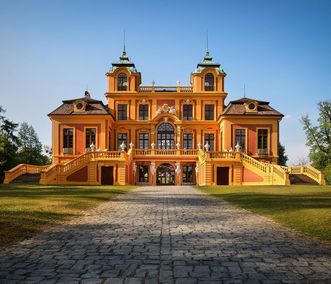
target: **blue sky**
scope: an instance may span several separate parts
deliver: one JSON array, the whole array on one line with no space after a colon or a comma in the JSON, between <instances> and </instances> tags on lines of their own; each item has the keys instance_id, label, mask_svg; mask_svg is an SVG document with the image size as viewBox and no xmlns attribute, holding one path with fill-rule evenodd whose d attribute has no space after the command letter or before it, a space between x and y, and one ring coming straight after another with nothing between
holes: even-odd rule
<instances>
[{"instance_id":1,"label":"blue sky","mask_svg":"<svg viewBox=\"0 0 331 284\"><path fill-rule=\"evenodd\" d=\"M25 121L34 126L43 144L51 145L51 124L46 114L53 110L65 99L81 97L87 85L93 97L106 101L103 94L106 90L105 73L121 53L123 44L123 29L126 30L127 53L142 74L143 85L150 85L153 80L159 85L175 85L178 79L185 85L189 84L189 76L203 56L206 48L206 29L209 33L209 48L214 60L220 63L227 74L225 88L229 95L226 102L243 97L243 85L246 84L246 96L267 101L286 116L281 123L281 142L285 145L291 164L306 155L305 138L299 119L302 114L309 114L313 119L317 119L317 102L331 98L331 1L314 0L246 1L170 1L80 1L76 0L56 1L0 1L0 103L7 111L7 116L17 122Z\"/></svg>"}]
</instances>

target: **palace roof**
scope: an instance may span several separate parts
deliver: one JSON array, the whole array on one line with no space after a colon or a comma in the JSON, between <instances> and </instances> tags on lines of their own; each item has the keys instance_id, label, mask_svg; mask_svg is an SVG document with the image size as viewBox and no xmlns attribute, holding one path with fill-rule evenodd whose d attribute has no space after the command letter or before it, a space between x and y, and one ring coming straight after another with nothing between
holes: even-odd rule
<instances>
[{"instance_id":1,"label":"palace roof","mask_svg":"<svg viewBox=\"0 0 331 284\"><path fill-rule=\"evenodd\" d=\"M222 115L247 115L270 116L268 115L275 116L283 116L283 114L282 114L273 108L269 105L269 102L265 101L261 101L253 99L247 98L240 98L242 99L231 101L229 103L223 112ZM254 112L248 112L246 107L245 105L253 102L257 103L257 110Z\"/></svg>"},{"instance_id":2,"label":"palace roof","mask_svg":"<svg viewBox=\"0 0 331 284\"><path fill-rule=\"evenodd\" d=\"M67 100L62 100L63 104L47 115L83 115L102 115L109 114L107 106L103 104L103 102L99 100L92 99L87 91L86 91L84 97L80 98ZM84 110L82 111L75 111L75 103L80 103L78 102L82 102L86 104Z\"/></svg>"}]
</instances>

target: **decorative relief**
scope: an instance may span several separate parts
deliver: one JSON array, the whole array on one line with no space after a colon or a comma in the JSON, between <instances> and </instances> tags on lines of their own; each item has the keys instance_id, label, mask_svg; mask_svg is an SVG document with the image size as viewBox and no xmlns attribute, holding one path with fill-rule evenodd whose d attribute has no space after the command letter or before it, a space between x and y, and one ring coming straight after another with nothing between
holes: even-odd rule
<instances>
[{"instance_id":1,"label":"decorative relief","mask_svg":"<svg viewBox=\"0 0 331 284\"><path fill-rule=\"evenodd\" d=\"M173 106L169 106L168 104L164 104L163 106L158 108L156 112L157 116L158 115L163 113L176 114L176 108Z\"/></svg>"}]
</instances>

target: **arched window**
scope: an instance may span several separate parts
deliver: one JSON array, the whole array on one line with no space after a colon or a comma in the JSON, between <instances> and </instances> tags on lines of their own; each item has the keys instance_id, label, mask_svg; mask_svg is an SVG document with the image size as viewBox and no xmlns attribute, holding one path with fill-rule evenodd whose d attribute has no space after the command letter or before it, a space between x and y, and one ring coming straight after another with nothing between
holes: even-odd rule
<instances>
[{"instance_id":1,"label":"arched window","mask_svg":"<svg viewBox=\"0 0 331 284\"><path fill-rule=\"evenodd\" d=\"M214 78L213 74L209 73L208 72L205 76L205 81L204 86L205 86L204 90L207 91L214 91Z\"/></svg>"},{"instance_id":2,"label":"arched window","mask_svg":"<svg viewBox=\"0 0 331 284\"><path fill-rule=\"evenodd\" d=\"M127 75L125 73L121 73L118 75L118 79L117 90L120 91L127 91L127 84L128 86L127 79Z\"/></svg>"},{"instance_id":3,"label":"arched window","mask_svg":"<svg viewBox=\"0 0 331 284\"><path fill-rule=\"evenodd\" d=\"M158 138L157 136L158 142L158 148L161 149L173 149L174 147L174 127L169 123L163 123L159 126L158 131Z\"/></svg>"}]
</instances>

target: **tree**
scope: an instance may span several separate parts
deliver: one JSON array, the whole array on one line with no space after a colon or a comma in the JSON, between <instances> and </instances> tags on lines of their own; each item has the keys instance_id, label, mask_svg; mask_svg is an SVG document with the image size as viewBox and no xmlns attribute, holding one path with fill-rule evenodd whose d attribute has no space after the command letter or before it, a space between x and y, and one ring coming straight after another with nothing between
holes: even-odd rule
<instances>
[{"instance_id":1,"label":"tree","mask_svg":"<svg viewBox=\"0 0 331 284\"><path fill-rule=\"evenodd\" d=\"M4 176L4 171L8 170L13 167L17 165L18 161L17 160L17 155L16 155L18 147L19 142L17 137L15 134L18 124L15 123L5 118L5 111L0 105L0 182Z\"/></svg>"},{"instance_id":2,"label":"tree","mask_svg":"<svg viewBox=\"0 0 331 284\"><path fill-rule=\"evenodd\" d=\"M308 115L303 116L301 120L303 127L305 131L307 140L306 144L310 149L309 157L312 162L313 166L323 171L326 169L330 169L331 161L331 101L322 101L318 103L319 113L318 124L317 126L313 126ZM326 177L328 174L326 172ZM331 180L328 181L331 182Z\"/></svg>"},{"instance_id":3,"label":"tree","mask_svg":"<svg viewBox=\"0 0 331 284\"><path fill-rule=\"evenodd\" d=\"M18 154L20 162L26 164L43 165L49 163L49 158L43 154L43 149L42 144L39 140L38 136L33 127L25 122L23 122L20 127L18 134L19 142L19 147Z\"/></svg>"},{"instance_id":4,"label":"tree","mask_svg":"<svg viewBox=\"0 0 331 284\"><path fill-rule=\"evenodd\" d=\"M288 159L288 157L285 153L285 146L283 146L279 141L278 156L279 154L278 160L278 164L282 166L286 166Z\"/></svg>"}]
</instances>

